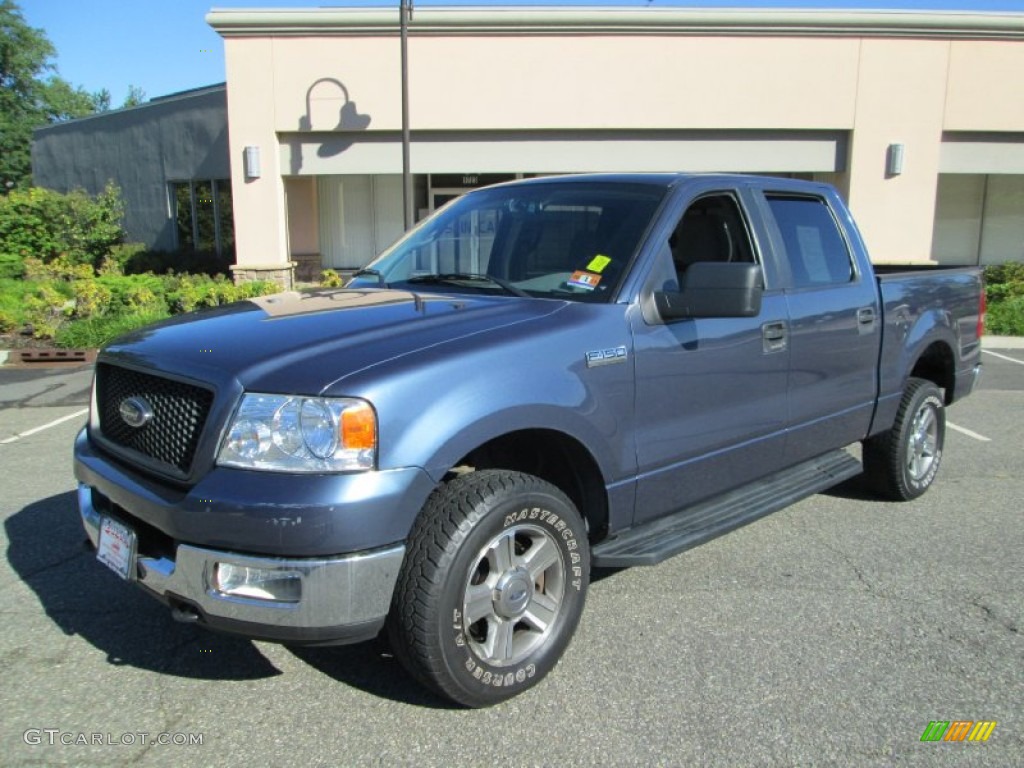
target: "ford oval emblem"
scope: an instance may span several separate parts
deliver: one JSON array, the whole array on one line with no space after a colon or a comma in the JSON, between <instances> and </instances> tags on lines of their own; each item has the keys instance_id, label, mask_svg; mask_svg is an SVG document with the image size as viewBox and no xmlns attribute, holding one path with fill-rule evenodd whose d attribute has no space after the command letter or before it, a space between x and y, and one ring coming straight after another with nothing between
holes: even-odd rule
<instances>
[{"instance_id":1,"label":"ford oval emblem","mask_svg":"<svg viewBox=\"0 0 1024 768\"><path fill-rule=\"evenodd\" d=\"M150 404L142 397L130 397L121 402L119 408L119 412L122 419L127 425L133 428L140 428L144 426L152 420L154 416L153 410Z\"/></svg>"}]
</instances>

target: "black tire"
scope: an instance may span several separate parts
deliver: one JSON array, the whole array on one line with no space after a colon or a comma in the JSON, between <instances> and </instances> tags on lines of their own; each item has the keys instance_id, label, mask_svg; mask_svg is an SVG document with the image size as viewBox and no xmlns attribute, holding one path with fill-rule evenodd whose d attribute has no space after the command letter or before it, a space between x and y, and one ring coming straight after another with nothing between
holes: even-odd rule
<instances>
[{"instance_id":1,"label":"black tire","mask_svg":"<svg viewBox=\"0 0 1024 768\"><path fill-rule=\"evenodd\" d=\"M942 460L945 430L945 410L941 392L935 384L928 380L910 378L905 390L892 429L863 441L863 459L865 474L870 485L882 496L895 500L910 500L920 496L932 485Z\"/></svg>"},{"instance_id":2,"label":"black tire","mask_svg":"<svg viewBox=\"0 0 1024 768\"><path fill-rule=\"evenodd\" d=\"M583 610L589 578L590 557L585 526L571 501L554 486L531 475L501 470L483 470L456 477L434 492L415 523L394 595L388 623L388 634L396 656L415 677L441 695L467 707L484 707L506 700L535 685L555 666L571 639Z\"/></svg>"}]
</instances>

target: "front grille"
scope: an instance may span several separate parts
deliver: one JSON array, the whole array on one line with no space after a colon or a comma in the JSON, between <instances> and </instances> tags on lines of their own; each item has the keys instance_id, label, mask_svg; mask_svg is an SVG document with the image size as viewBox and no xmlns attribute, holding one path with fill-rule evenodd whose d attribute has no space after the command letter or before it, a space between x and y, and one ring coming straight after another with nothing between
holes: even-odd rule
<instances>
[{"instance_id":1,"label":"front grille","mask_svg":"<svg viewBox=\"0 0 1024 768\"><path fill-rule=\"evenodd\" d=\"M97 399L100 431L105 439L116 445L130 449L176 469L180 473L188 473L214 397L213 392L202 387L108 364L98 364L96 373ZM140 427L132 427L121 417L121 404L129 398L143 398L149 405L153 412L152 420Z\"/></svg>"}]
</instances>

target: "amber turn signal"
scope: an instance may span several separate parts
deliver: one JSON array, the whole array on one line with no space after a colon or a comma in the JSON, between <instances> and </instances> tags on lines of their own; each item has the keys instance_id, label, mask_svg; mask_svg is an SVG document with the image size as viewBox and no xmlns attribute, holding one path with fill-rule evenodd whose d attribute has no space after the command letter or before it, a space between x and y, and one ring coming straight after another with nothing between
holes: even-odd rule
<instances>
[{"instance_id":1,"label":"amber turn signal","mask_svg":"<svg viewBox=\"0 0 1024 768\"><path fill-rule=\"evenodd\" d=\"M364 403L345 408L341 415L341 437L343 448L351 450L373 450L376 445L376 417L371 405Z\"/></svg>"}]
</instances>

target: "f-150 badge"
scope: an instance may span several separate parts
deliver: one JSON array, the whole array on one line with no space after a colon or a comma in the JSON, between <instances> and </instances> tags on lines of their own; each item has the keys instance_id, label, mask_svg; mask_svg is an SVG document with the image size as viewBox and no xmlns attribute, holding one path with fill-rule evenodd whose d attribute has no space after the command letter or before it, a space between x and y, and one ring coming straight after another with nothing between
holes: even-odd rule
<instances>
[{"instance_id":1,"label":"f-150 badge","mask_svg":"<svg viewBox=\"0 0 1024 768\"><path fill-rule=\"evenodd\" d=\"M627 358L627 350L625 346L619 346L617 347L586 352L586 357L587 367L594 367L616 363L624 363Z\"/></svg>"}]
</instances>

